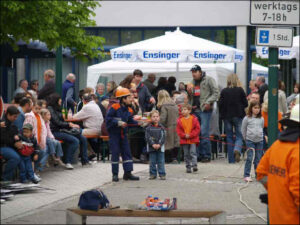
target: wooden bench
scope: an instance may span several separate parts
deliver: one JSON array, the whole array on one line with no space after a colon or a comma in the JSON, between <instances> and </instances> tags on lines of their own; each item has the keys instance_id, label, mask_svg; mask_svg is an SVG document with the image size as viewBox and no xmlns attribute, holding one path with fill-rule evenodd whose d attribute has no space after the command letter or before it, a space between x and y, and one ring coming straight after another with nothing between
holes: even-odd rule
<instances>
[{"instance_id":1,"label":"wooden bench","mask_svg":"<svg viewBox=\"0 0 300 225\"><path fill-rule=\"evenodd\" d=\"M83 135L88 139L98 139L102 140L102 159L105 164L105 153L106 149L108 149L106 145L107 145L107 141L109 140L109 136L93 135ZM99 161L99 154L100 152L98 151L96 152L97 156L97 160ZM109 158L109 150L108 152L108 160Z\"/></svg>"},{"instance_id":2,"label":"wooden bench","mask_svg":"<svg viewBox=\"0 0 300 225\"><path fill-rule=\"evenodd\" d=\"M87 215L88 216L111 217L156 217L179 218L209 218L209 224L226 224L226 212L222 211L190 211L182 210L160 211L134 210L122 209L101 209L97 211L83 210L76 208L70 208L72 209L67 209L66 214L66 224L86 224Z\"/></svg>"}]
</instances>

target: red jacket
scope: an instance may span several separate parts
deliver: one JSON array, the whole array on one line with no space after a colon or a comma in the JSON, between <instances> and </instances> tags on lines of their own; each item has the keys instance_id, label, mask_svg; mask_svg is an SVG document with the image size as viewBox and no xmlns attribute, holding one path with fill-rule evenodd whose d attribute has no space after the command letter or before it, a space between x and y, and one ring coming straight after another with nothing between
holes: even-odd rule
<instances>
[{"instance_id":1,"label":"red jacket","mask_svg":"<svg viewBox=\"0 0 300 225\"><path fill-rule=\"evenodd\" d=\"M190 135L190 138L188 139L185 138L185 133L182 122L182 119L184 119L184 117L179 118L177 121L177 133L180 138L180 144L197 144L199 143L200 125L197 118L193 115L189 115L193 118L192 123L192 127ZM188 141L189 139L189 143Z\"/></svg>"}]
</instances>

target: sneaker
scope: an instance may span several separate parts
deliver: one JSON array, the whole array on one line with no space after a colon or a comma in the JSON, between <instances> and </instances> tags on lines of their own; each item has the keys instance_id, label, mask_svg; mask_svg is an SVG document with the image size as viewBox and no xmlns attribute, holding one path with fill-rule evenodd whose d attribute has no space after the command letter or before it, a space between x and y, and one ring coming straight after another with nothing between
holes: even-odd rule
<instances>
[{"instance_id":1,"label":"sneaker","mask_svg":"<svg viewBox=\"0 0 300 225\"><path fill-rule=\"evenodd\" d=\"M192 172L191 168L187 168L186 171L188 173L192 173Z\"/></svg>"},{"instance_id":2,"label":"sneaker","mask_svg":"<svg viewBox=\"0 0 300 225\"><path fill-rule=\"evenodd\" d=\"M149 180L153 180L157 178L156 177L155 175L150 175Z\"/></svg>"},{"instance_id":3,"label":"sneaker","mask_svg":"<svg viewBox=\"0 0 300 225\"><path fill-rule=\"evenodd\" d=\"M92 155L88 156L88 158L91 162L96 156L96 154L90 154Z\"/></svg>"},{"instance_id":4,"label":"sneaker","mask_svg":"<svg viewBox=\"0 0 300 225\"><path fill-rule=\"evenodd\" d=\"M198 170L198 168L197 167L193 167L193 172L197 172Z\"/></svg>"},{"instance_id":5,"label":"sneaker","mask_svg":"<svg viewBox=\"0 0 300 225\"><path fill-rule=\"evenodd\" d=\"M82 166L89 166L93 164L92 161L87 161L89 162L82 162Z\"/></svg>"},{"instance_id":6,"label":"sneaker","mask_svg":"<svg viewBox=\"0 0 300 225\"><path fill-rule=\"evenodd\" d=\"M234 152L234 157L236 162L240 162L240 152L236 150Z\"/></svg>"},{"instance_id":7,"label":"sneaker","mask_svg":"<svg viewBox=\"0 0 300 225\"><path fill-rule=\"evenodd\" d=\"M34 178L33 179L37 180L39 182L42 180L39 175L38 177L38 174L34 173Z\"/></svg>"},{"instance_id":8,"label":"sneaker","mask_svg":"<svg viewBox=\"0 0 300 225\"><path fill-rule=\"evenodd\" d=\"M165 175L161 175L163 176L160 176L161 181L162 180L166 180L166 176Z\"/></svg>"},{"instance_id":9,"label":"sneaker","mask_svg":"<svg viewBox=\"0 0 300 225\"><path fill-rule=\"evenodd\" d=\"M71 170L75 168L69 163L67 163L66 165L65 163L65 168L68 169L70 169Z\"/></svg>"},{"instance_id":10,"label":"sneaker","mask_svg":"<svg viewBox=\"0 0 300 225\"><path fill-rule=\"evenodd\" d=\"M31 183L38 184L39 182L40 181L34 178L31 180L33 182Z\"/></svg>"},{"instance_id":11,"label":"sneaker","mask_svg":"<svg viewBox=\"0 0 300 225\"><path fill-rule=\"evenodd\" d=\"M112 180L114 182L118 182L119 180L118 175L113 175Z\"/></svg>"},{"instance_id":12,"label":"sneaker","mask_svg":"<svg viewBox=\"0 0 300 225\"><path fill-rule=\"evenodd\" d=\"M253 181L251 177L245 177L244 180L246 182L252 182Z\"/></svg>"}]
</instances>

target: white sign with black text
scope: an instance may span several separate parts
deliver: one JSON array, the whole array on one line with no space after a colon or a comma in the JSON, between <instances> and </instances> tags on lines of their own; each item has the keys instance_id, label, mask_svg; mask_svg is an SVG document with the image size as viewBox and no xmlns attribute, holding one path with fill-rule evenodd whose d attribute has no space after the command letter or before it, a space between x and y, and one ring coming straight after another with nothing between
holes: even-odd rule
<instances>
[{"instance_id":1,"label":"white sign with black text","mask_svg":"<svg viewBox=\"0 0 300 225\"><path fill-rule=\"evenodd\" d=\"M250 23L253 25L299 25L299 0L281 1L282 0L272 1L251 0L251 4L250 9L251 10L250 17Z\"/></svg>"},{"instance_id":2,"label":"white sign with black text","mask_svg":"<svg viewBox=\"0 0 300 225\"><path fill-rule=\"evenodd\" d=\"M256 30L256 45L259 46L264 46L283 47L291 47L293 42L293 28L276 28L262 27L258 27Z\"/></svg>"}]
</instances>

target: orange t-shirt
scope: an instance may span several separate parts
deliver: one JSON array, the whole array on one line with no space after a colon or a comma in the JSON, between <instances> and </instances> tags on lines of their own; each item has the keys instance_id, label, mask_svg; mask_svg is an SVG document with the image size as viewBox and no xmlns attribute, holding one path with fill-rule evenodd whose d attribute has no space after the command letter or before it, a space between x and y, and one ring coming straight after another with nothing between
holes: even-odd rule
<instances>
[{"instance_id":1,"label":"orange t-shirt","mask_svg":"<svg viewBox=\"0 0 300 225\"><path fill-rule=\"evenodd\" d=\"M35 116L37 120L37 141L39 145L41 142L42 127L42 125L41 118L39 114L34 113Z\"/></svg>"},{"instance_id":2,"label":"orange t-shirt","mask_svg":"<svg viewBox=\"0 0 300 225\"><path fill-rule=\"evenodd\" d=\"M189 118L182 117L181 120L182 124L185 134L190 134L192 129L193 121L193 117L191 116L187 117ZM189 145L190 144L191 144L189 139L187 140Z\"/></svg>"},{"instance_id":3,"label":"orange t-shirt","mask_svg":"<svg viewBox=\"0 0 300 225\"><path fill-rule=\"evenodd\" d=\"M295 142L282 142L278 140L269 148L261 159L256 170L257 174L257 181L267 181L268 200L270 224L299 224L299 139Z\"/></svg>"},{"instance_id":4,"label":"orange t-shirt","mask_svg":"<svg viewBox=\"0 0 300 225\"><path fill-rule=\"evenodd\" d=\"M263 111L262 109L262 116L264 119L264 128L267 128L268 126L268 113ZM278 111L278 121L280 121L282 119L282 115L281 112ZM282 131L282 127L280 123L278 122L278 130L281 132Z\"/></svg>"}]
</instances>

